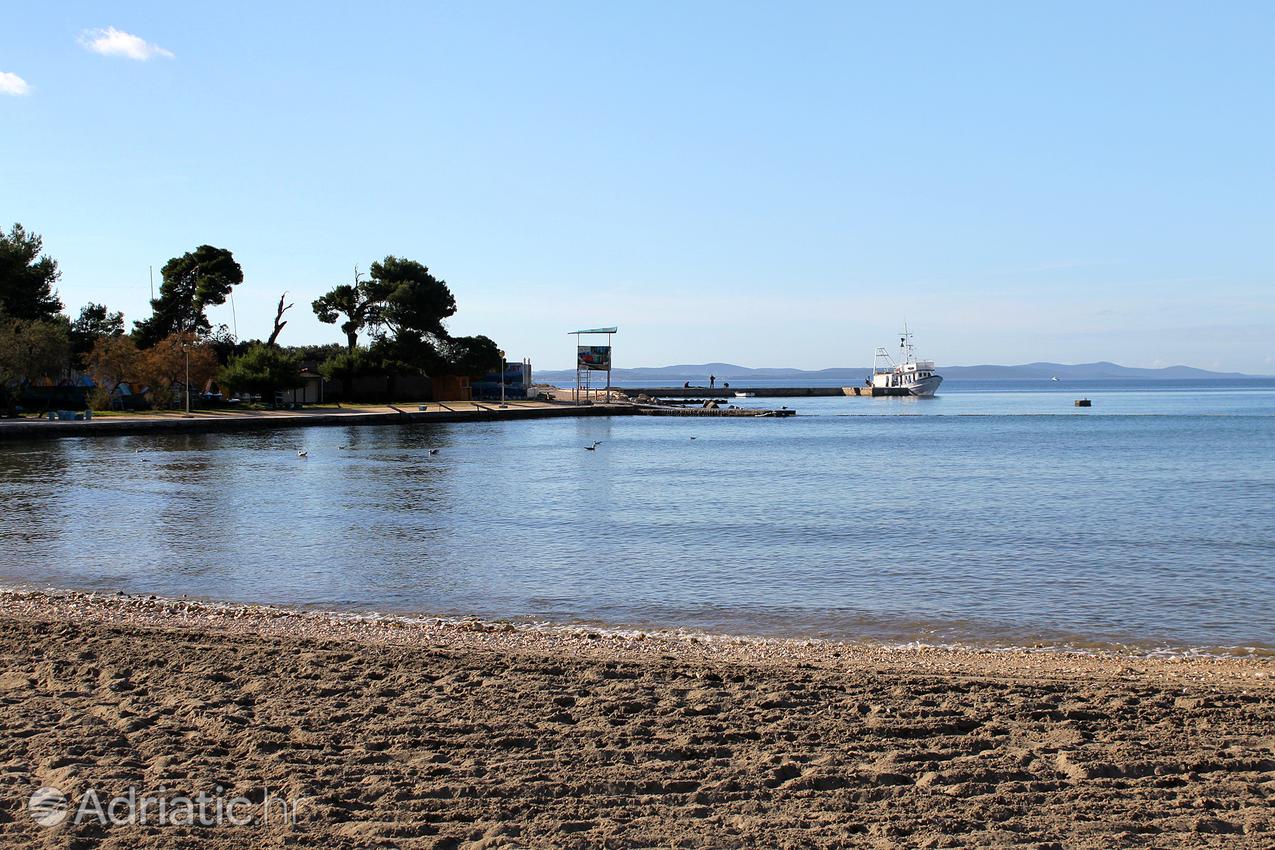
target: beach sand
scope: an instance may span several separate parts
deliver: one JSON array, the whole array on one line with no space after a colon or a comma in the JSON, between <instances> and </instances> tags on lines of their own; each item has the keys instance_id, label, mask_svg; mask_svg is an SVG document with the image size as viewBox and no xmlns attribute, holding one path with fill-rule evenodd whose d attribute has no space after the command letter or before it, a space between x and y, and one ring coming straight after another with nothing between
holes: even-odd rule
<instances>
[{"instance_id":1,"label":"beach sand","mask_svg":"<svg viewBox=\"0 0 1275 850\"><path fill-rule=\"evenodd\" d=\"M355 619L268 608L208 605L143 598L7 592L0 594L0 846L7 848L459 848L796 847L1269 848L1275 845L1275 664L1251 659L1174 660L1036 652L985 652L515 628L507 624ZM103 802L132 784L143 794L241 793L256 808L266 794L295 803L295 820L237 826L37 824L28 816L27 797L40 785L60 788L76 807L91 788Z\"/></svg>"}]
</instances>

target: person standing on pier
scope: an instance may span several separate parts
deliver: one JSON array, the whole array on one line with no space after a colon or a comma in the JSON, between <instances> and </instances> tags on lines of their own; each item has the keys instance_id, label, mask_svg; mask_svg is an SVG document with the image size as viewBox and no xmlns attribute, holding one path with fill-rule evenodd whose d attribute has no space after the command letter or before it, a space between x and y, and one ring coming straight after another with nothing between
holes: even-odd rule
<instances>
[{"instance_id":1,"label":"person standing on pier","mask_svg":"<svg viewBox=\"0 0 1275 850\"><path fill-rule=\"evenodd\" d=\"M715 375L711 374L709 379L710 383L710 388L713 388L715 384Z\"/></svg>"}]
</instances>

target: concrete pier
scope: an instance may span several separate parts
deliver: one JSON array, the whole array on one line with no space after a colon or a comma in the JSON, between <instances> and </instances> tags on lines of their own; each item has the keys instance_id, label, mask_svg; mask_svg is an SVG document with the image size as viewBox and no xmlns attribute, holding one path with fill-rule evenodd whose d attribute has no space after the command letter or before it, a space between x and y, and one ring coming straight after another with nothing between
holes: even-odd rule
<instances>
[{"instance_id":1,"label":"concrete pier","mask_svg":"<svg viewBox=\"0 0 1275 850\"><path fill-rule=\"evenodd\" d=\"M910 389L903 387L876 387L864 385L842 387L842 395L860 397L905 397L911 395Z\"/></svg>"},{"instance_id":2,"label":"concrete pier","mask_svg":"<svg viewBox=\"0 0 1275 850\"><path fill-rule=\"evenodd\" d=\"M748 393L758 398L840 397L845 396L863 397L906 396L910 394L906 388L881 388L858 385L841 387L731 387L727 388L681 387L612 387L612 392L621 392L631 398L643 395L655 398L703 398L726 399L736 398L736 393Z\"/></svg>"},{"instance_id":3,"label":"concrete pier","mask_svg":"<svg viewBox=\"0 0 1275 850\"><path fill-rule=\"evenodd\" d=\"M774 409L767 409L732 407L715 408L693 407L677 405L639 405L633 406L637 415L704 417L733 417L740 418L787 417L796 415L796 411L788 408Z\"/></svg>"}]
</instances>

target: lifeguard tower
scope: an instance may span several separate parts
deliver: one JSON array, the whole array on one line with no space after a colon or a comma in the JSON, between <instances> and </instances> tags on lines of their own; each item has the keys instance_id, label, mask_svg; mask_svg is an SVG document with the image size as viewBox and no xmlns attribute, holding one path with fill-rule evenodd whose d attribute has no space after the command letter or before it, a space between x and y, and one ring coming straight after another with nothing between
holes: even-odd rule
<instances>
[{"instance_id":1,"label":"lifeguard tower","mask_svg":"<svg viewBox=\"0 0 1275 850\"><path fill-rule=\"evenodd\" d=\"M618 326L579 330L568 333L576 337L576 384L573 394L573 402L590 401L591 394L595 398L605 390L608 400L611 387L612 353L612 336L618 332ZM593 338L600 336L606 336L606 345L582 344L581 337ZM594 372L605 372L605 388L591 380Z\"/></svg>"}]
</instances>

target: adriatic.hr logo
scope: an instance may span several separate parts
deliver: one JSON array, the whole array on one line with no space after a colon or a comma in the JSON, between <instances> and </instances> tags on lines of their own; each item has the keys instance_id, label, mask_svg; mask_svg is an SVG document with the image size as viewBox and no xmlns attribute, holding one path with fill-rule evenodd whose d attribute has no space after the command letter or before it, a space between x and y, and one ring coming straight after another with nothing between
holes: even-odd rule
<instances>
[{"instance_id":1,"label":"adriatic.hr logo","mask_svg":"<svg viewBox=\"0 0 1275 850\"><path fill-rule=\"evenodd\" d=\"M101 793L95 788L87 789L76 803L58 787L44 786L33 791L27 801L27 811L33 822L43 827L57 827L69 819L76 825L92 821L102 826L150 825L203 826L229 825L238 827L277 824L295 826L298 809L305 798L287 798L262 787L251 795L256 801L242 794L231 795L223 786L217 786L213 792L202 791L194 795L174 793L163 787L154 792L140 792L134 787L128 787L123 793L113 796Z\"/></svg>"},{"instance_id":2,"label":"adriatic.hr logo","mask_svg":"<svg viewBox=\"0 0 1275 850\"><path fill-rule=\"evenodd\" d=\"M68 815L68 800L61 790L54 787L45 786L37 789L30 796L28 802L28 811L32 819L41 826L49 827L58 826Z\"/></svg>"}]
</instances>

